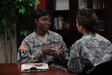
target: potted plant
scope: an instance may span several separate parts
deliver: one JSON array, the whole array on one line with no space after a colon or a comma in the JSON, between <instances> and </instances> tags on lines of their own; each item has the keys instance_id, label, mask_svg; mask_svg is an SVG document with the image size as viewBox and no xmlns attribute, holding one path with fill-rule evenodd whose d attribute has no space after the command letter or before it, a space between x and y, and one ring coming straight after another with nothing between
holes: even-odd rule
<instances>
[{"instance_id":1,"label":"potted plant","mask_svg":"<svg viewBox=\"0 0 112 75\"><path fill-rule=\"evenodd\" d=\"M31 8L35 7L33 6L38 4L41 2L38 0L0 0L0 63L4 62L8 63L12 62L16 62L16 54L17 50L16 37L16 24L18 16L18 14L25 15L27 15L31 13L29 12Z\"/></svg>"}]
</instances>

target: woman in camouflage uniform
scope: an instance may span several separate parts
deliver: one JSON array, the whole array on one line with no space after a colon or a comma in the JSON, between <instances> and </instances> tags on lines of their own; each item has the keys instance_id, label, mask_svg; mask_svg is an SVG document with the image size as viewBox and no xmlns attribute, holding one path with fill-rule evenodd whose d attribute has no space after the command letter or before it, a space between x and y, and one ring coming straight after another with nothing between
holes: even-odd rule
<instances>
[{"instance_id":1,"label":"woman in camouflage uniform","mask_svg":"<svg viewBox=\"0 0 112 75\"><path fill-rule=\"evenodd\" d=\"M30 34L26 37L25 38L22 42L18 50L17 62L26 63L41 62L45 62L51 65L58 65L58 67L62 66L62 64L67 64L68 56L68 50L64 42L62 37L58 34L54 32L49 30L49 28L51 24L51 19L49 14L46 10L42 9L38 9L37 11L36 9L34 21L36 25L36 30L32 33Z\"/></svg>"},{"instance_id":2,"label":"woman in camouflage uniform","mask_svg":"<svg viewBox=\"0 0 112 75\"><path fill-rule=\"evenodd\" d=\"M97 33L96 34L96 30L95 30L97 25L98 19L98 18L95 13L92 9L85 8L83 9L79 9L78 13L77 11L76 20L76 26L79 32L83 34L82 38L78 40L71 46L70 51L70 56L68 64L68 68L70 71L79 73L83 71L81 64L78 63L78 60L76 63L75 60L74 58L81 56L78 54L80 53L82 57L89 60L93 65L94 66L96 66L111 59L112 57L112 49L108 49L108 50L106 49L110 46L112 46L110 41L105 38ZM74 64L73 62L74 60Z\"/></svg>"}]
</instances>

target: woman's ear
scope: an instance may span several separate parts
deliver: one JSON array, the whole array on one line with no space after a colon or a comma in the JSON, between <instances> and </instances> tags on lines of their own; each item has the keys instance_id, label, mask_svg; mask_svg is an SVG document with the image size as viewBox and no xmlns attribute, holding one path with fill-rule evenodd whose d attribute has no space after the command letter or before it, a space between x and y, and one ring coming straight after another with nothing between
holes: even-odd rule
<instances>
[{"instance_id":1,"label":"woman's ear","mask_svg":"<svg viewBox=\"0 0 112 75\"><path fill-rule=\"evenodd\" d=\"M37 23L37 19L35 17L34 22L35 23Z\"/></svg>"},{"instance_id":2,"label":"woman's ear","mask_svg":"<svg viewBox=\"0 0 112 75\"><path fill-rule=\"evenodd\" d=\"M83 30L84 28L85 27L81 25L81 29Z\"/></svg>"},{"instance_id":3,"label":"woman's ear","mask_svg":"<svg viewBox=\"0 0 112 75\"><path fill-rule=\"evenodd\" d=\"M80 25L78 27L79 32L82 33L83 33L84 29L85 30L84 26Z\"/></svg>"}]
</instances>

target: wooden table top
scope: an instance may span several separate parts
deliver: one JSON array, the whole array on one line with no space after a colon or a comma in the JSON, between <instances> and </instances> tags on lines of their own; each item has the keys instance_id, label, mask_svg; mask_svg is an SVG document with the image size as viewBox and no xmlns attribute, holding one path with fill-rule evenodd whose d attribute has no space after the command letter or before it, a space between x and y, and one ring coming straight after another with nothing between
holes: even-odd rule
<instances>
[{"instance_id":1,"label":"wooden table top","mask_svg":"<svg viewBox=\"0 0 112 75\"><path fill-rule=\"evenodd\" d=\"M78 74L67 72L69 71L65 71L61 69L53 67L50 67L50 69L44 72L21 72L20 69L20 64L14 63L2 63L4 64L0 64L0 75L78 75Z\"/></svg>"}]
</instances>

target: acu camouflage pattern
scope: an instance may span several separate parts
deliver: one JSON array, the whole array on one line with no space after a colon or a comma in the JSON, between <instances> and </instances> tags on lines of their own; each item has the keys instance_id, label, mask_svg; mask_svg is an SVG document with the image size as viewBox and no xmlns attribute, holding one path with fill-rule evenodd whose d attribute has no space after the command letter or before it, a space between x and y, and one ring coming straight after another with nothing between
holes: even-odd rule
<instances>
[{"instance_id":1,"label":"acu camouflage pattern","mask_svg":"<svg viewBox=\"0 0 112 75\"><path fill-rule=\"evenodd\" d=\"M96 33L97 34L91 34L85 35L80 39L76 41L77 42L73 44L70 49L70 56L68 64L68 69L73 72L75 71L70 67L70 61L72 61L72 59L76 58L74 57L79 57L79 51L82 50L81 55L85 58L89 59L92 63L94 66L98 65L111 59L112 57L112 46L111 42L100 35ZM82 67L80 66L82 65L77 66L79 65L75 65L75 66L80 68L80 71Z\"/></svg>"},{"instance_id":2,"label":"acu camouflage pattern","mask_svg":"<svg viewBox=\"0 0 112 75\"><path fill-rule=\"evenodd\" d=\"M53 56L48 55L44 55L41 50L43 48L49 45L50 44L55 45L53 46L62 47L60 46L64 47L65 52L64 53L63 55L59 57L60 61L65 60L63 59L68 60L68 50L61 36L58 34L49 30L48 33L47 43L45 43L38 39L37 34L34 32L29 35L23 40L21 45L20 46L19 50L18 51L17 58L17 62L25 63L30 62L52 62L56 61L53 57ZM20 49L23 48L23 50Z\"/></svg>"}]
</instances>

